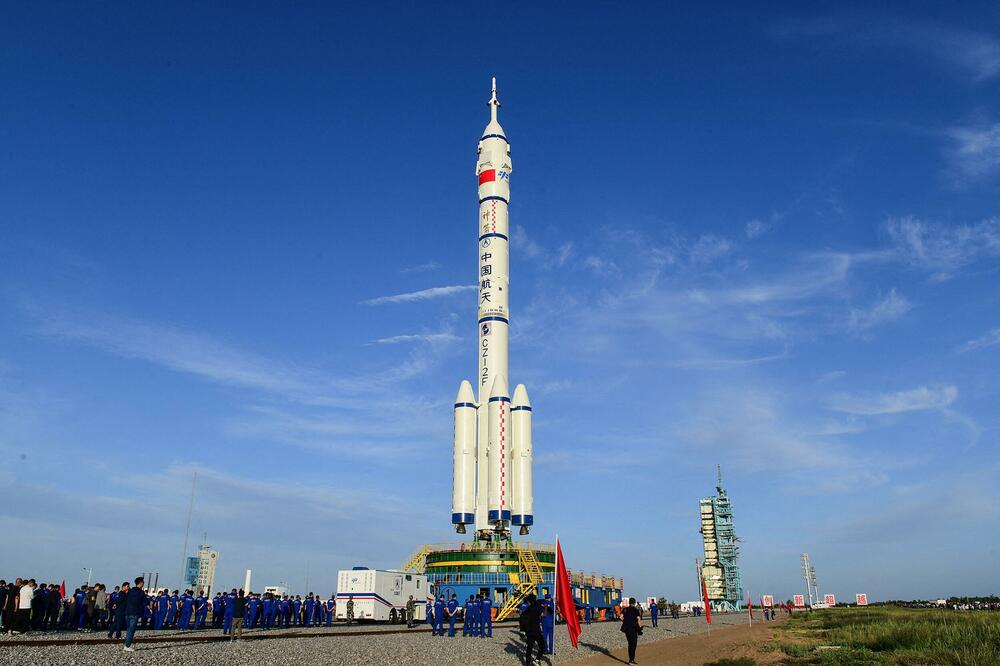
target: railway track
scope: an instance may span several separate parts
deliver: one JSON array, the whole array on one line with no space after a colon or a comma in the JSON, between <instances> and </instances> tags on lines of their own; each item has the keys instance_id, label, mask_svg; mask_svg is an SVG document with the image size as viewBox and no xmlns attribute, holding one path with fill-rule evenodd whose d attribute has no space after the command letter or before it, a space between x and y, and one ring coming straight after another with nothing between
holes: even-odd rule
<instances>
[{"instance_id":1,"label":"railway track","mask_svg":"<svg viewBox=\"0 0 1000 666\"><path fill-rule=\"evenodd\" d=\"M325 632L261 632L255 629L253 633L243 633L242 641L280 639L284 638L295 639L304 639L349 637L411 633L431 633L431 629L427 627L410 629L402 628L333 631ZM93 645L110 644L121 644L121 639L93 638L86 638L63 639L0 640L0 648L9 647ZM143 636L139 633L134 640L134 644L181 643L192 642L196 643L227 642L231 639L227 636L215 633L203 635L197 633L185 634L174 634L167 636ZM506 622L493 624L495 629L514 626L516 622Z\"/></svg>"}]
</instances>

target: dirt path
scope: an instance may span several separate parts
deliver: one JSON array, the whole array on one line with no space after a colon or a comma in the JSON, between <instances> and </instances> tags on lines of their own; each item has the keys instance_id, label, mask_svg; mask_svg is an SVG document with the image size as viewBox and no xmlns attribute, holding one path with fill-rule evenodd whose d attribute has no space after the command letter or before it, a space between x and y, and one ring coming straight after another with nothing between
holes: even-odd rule
<instances>
[{"instance_id":1,"label":"dirt path","mask_svg":"<svg viewBox=\"0 0 1000 666\"><path fill-rule=\"evenodd\" d=\"M764 664L780 662L784 655L780 652L762 652L759 647L774 637L774 628L781 620L764 624L755 622L754 626L742 625L716 629L711 632L666 639L645 643L640 639L636 657L637 663L646 665L699 666L723 658L753 657L759 663ZM623 664L628 662L627 650L623 636L622 647L603 654L572 662L565 662L566 666L572 665Z\"/></svg>"}]
</instances>

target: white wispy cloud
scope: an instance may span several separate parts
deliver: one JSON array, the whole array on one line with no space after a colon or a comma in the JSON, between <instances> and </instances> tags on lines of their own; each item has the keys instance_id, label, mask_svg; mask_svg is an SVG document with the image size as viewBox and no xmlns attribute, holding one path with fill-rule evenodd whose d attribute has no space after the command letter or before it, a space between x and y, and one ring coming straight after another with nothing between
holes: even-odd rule
<instances>
[{"instance_id":1,"label":"white wispy cloud","mask_svg":"<svg viewBox=\"0 0 1000 666\"><path fill-rule=\"evenodd\" d=\"M408 343L414 342L436 344L455 342L460 341L459 337L449 332L438 332L440 333L417 334L404 334L379 338L372 341L368 344L390 345Z\"/></svg>"},{"instance_id":2,"label":"white wispy cloud","mask_svg":"<svg viewBox=\"0 0 1000 666\"><path fill-rule=\"evenodd\" d=\"M432 299L445 297L476 290L478 286L472 285L454 285L450 286L435 287L417 291L384 296L374 298L362 301L362 304L369 305L373 305L394 304L423 301Z\"/></svg>"},{"instance_id":3,"label":"white wispy cloud","mask_svg":"<svg viewBox=\"0 0 1000 666\"><path fill-rule=\"evenodd\" d=\"M36 306L28 306L39 319L39 330L44 334L92 346L125 358L140 359L155 363L175 371L189 373L217 383L254 389L283 395L312 393L316 390L318 378L308 371L239 349L202 334L171 326L166 326L131 318L90 311L49 309L44 311Z\"/></svg>"},{"instance_id":4,"label":"white wispy cloud","mask_svg":"<svg viewBox=\"0 0 1000 666\"><path fill-rule=\"evenodd\" d=\"M1000 256L1000 218L988 218L974 224L947 225L919 219L913 216L889 218L884 227L893 245L898 258L916 268L931 271L933 280L940 281L949 279L961 269L984 258Z\"/></svg>"},{"instance_id":5,"label":"white wispy cloud","mask_svg":"<svg viewBox=\"0 0 1000 666\"><path fill-rule=\"evenodd\" d=\"M895 286L885 296L866 308L850 309L848 327L855 332L863 332L877 326L898 320L910 310L912 305L905 297L897 293Z\"/></svg>"},{"instance_id":6,"label":"white wispy cloud","mask_svg":"<svg viewBox=\"0 0 1000 666\"><path fill-rule=\"evenodd\" d=\"M861 45L894 46L925 52L944 62L968 71L975 82L981 82L995 77L1000 71L1000 40L988 33L956 28L947 25L901 19L884 18L867 15L842 15L816 18L786 20L777 24L773 31L776 36L788 38L839 37Z\"/></svg>"},{"instance_id":7,"label":"white wispy cloud","mask_svg":"<svg viewBox=\"0 0 1000 666\"><path fill-rule=\"evenodd\" d=\"M439 262L432 260L421 264L408 267L402 269L401 272L406 273L423 273L436 270L442 266Z\"/></svg>"},{"instance_id":8,"label":"white wispy cloud","mask_svg":"<svg viewBox=\"0 0 1000 666\"><path fill-rule=\"evenodd\" d=\"M771 229L771 225L759 219L754 219L745 224L745 234L748 239L754 239L763 235Z\"/></svg>"},{"instance_id":9,"label":"white wispy cloud","mask_svg":"<svg viewBox=\"0 0 1000 666\"><path fill-rule=\"evenodd\" d=\"M695 263L704 263L725 255L730 252L733 247L731 241L726 238L719 236L710 234L706 234L699 237L692 246L690 252L691 260Z\"/></svg>"},{"instance_id":10,"label":"white wispy cloud","mask_svg":"<svg viewBox=\"0 0 1000 666\"><path fill-rule=\"evenodd\" d=\"M827 402L827 407L832 410L861 416L869 416L943 409L952 404L958 397L958 388L952 385L942 386L921 386L913 389L890 393L862 395L840 394L831 397Z\"/></svg>"},{"instance_id":11,"label":"white wispy cloud","mask_svg":"<svg viewBox=\"0 0 1000 666\"><path fill-rule=\"evenodd\" d=\"M952 168L951 175L956 185L962 185L988 177L1000 170L1000 122L989 125L971 126L956 126L947 130L946 134L953 143L946 153Z\"/></svg>"},{"instance_id":12,"label":"white wispy cloud","mask_svg":"<svg viewBox=\"0 0 1000 666\"><path fill-rule=\"evenodd\" d=\"M959 352L966 352L973 351L997 345L1000 345L1000 327L992 329L984 335L976 339L970 340L962 345L958 349Z\"/></svg>"}]
</instances>

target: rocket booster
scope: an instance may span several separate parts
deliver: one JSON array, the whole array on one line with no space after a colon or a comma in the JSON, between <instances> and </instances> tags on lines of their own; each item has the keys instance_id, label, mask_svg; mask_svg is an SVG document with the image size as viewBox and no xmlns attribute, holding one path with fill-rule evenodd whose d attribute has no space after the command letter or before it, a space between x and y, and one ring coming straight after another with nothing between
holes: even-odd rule
<instances>
[{"instance_id":1,"label":"rocket booster","mask_svg":"<svg viewBox=\"0 0 1000 666\"><path fill-rule=\"evenodd\" d=\"M490 120L479 141L476 168L479 207L478 224L478 338L477 343L478 373L476 378L474 483L469 479L468 458L459 455L460 436L465 447L470 415L463 411L460 434L459 405L469 403L462 395L466 382L456 401L455 432L455 463L452 521L461 533L469 522L467 488L474 484L473 513L477 534L491 530L504 530L514 519L512 501L520 501L517 523L524 534L531 523L531 420L521 415L512 421L511 397L508 392L509 292L509 235L508 212L512 166L510 146L497 118L499 106L494 78L490 102ZM516 441L527 442L526 466L517 464L513 447ZM527 394L520 385L524 400L527 405ZM518 425L527 432L517 433Z\"/></svg>"}]
</instances>

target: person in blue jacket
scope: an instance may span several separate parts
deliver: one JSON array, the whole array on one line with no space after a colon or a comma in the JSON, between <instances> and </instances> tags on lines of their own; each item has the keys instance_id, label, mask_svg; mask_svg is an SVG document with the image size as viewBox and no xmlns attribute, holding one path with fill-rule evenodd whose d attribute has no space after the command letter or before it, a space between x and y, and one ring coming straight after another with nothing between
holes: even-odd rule
<instances>
[{"instance_id":1,"label":"person in blue jacket","mask_svg":"<svg viewBox=\"0 0 1000 666\"><path fill-rule=\"evenodd\" d=\"M462 636L466 637L470 635L471 631L475 624L474 618L475 604L475 599L473 595L470 595L468 599L464 604L463 609L463 619Z\"/></svg>"},{"instance_id":2,"label":"person in blue jacket","mask_svg":"<svg viewBox=\"0 0 1000 666\"><path fill-rule=\"evenodd\" d=\"M449 637L455 637L455 624L457 617L459 605L458 603L456 594L452 594L452 597L448 604Z\"/></svg>"},{"instance_id":3,"label":"person in blue jacket","mask_svg":"<svg viewBox=\"0 0 1000 666\"><path fill-rule=\"evenodd\" d=\"M431 598L427 598L425 606L425 613L426 617L425 620L427 624L432 626L432 635L434 635L434 605L432 602Z\"/></svg>"},{"instance_id":4,"label":"person in blue jacket","mask_svg":"<svg viewBox=\"0 0 1000 666\"><path fill-rule=\"evenodd\" d=\"M658 606L655 599L650 601L649 608L650 614L651 624L654 628L658 626Z\"/></svg>"},{"instance_id":5,"label":"person in blue jacket","mask_svg":"<svg viewBox=\"0 0 1000 666\"><path fill-rule=\"evenodd\" d=\"M434 605L434 619L432 635L444 636L444 630L443 626L446 604L445 597L442 593Z\"/></svg>"},{"instance_id":6,"label":"person in blue jacket","mask_svg":"<svg viewBox=\"0 0 1000 666\"><path fill-rule=\"evenodd\" d=\"M312 626L312 619L315 602L311 592L307 594L307 597L304 604L303 626L308 627Z\"/></svg>"},{"instance_id":7,"label":"person in blue jacket","mask_svg":"<svg viewBox=\"0 0 1000 666\"><path fill-rule=\"evenodd\" d=\"M74 595L74 623L78 631L83 631L83 627L86 620L85 602L88 591L88 585L83 585L78 589Z\"/></svg>"},{"instance_id":8,"label":"person in blue jacket","mask_svg":"<svg viewBox=\"0 0 1000 666\"><path fill-rule=\"evenodd\" d=\"M247 606L247 627L251 629L256 628L260 615L261 602L258 594L250 594Z\"/></svg>"},{"instance_id":9,"label":"person in blue jacket","mask_svg":"<svg viewBox=\"0 0 1000 666\"><path fill-rule=\"evenodd\" d=\"M188 630L191 626L191 622L194 609L194 599L189 590L185 590L184 594L179 599L180 609L180 615L179 628L182 630Z\"/></svg>"},{"instance_id":10,"label":"person in blue jacket","mask_svg":"<svg viewBox=\"0 0 1000 666\"><path fill-rule=\"evenodd\" d=\"M235 600L236 598L236 590L235 587L227 597L226 595L223 622L223 631L224 635L229 635L232 624Z\"/></svg>"},{"instance_id":11,"label":"person in blue jacket","mask_svg":"<svg viewBox=\"0 0 1000 666\"><path fill-rule=\"evenodd\" d=\"M167 614L167 618L164 625L169 628L176 628L177 624L177 616L179 604L179 599L178 590L174 590L171 596L170 594Z\"/></svg>"},{"instance_id":12,"label":"person in blue jacket","mask_svg":"<svg viewBox=\"0 0 1000 666\"><path fill-rule=\"evenodd\" d=\"M279 628L284 627L288 627L290 608L290 602L287 595L285 595L278 601L277 608L277 623Z\"/></svg>"},{"instance_id":13,"label":"person in blue jacket","mask_svg":"<svg viewBox=\"0 0 1000 666\"><path fill-rule=\"evenodd\" d=\"M199 590L199 595L195 600L195 629L203 629L206 621L209 604L208 600L205 595L203 590Z\"/></svg>"},{"instance_id":14,"label":"person in blue jacket","mask_svg":"<svg viewBox=\"0 0 1000 666\"><path fill-rule=\"evenodd\" d=\"M547 654L553 654L554 631L555 610L553 601L550 594L546 594L542 603L546 612L542 615L541 622L543 638L543 643Z\"/></svg>"},{"instance_id":15,"label":"person in blue jacket","mask_svg":"<svg viewBox=\"0 0 1000 666\"><path fill-rule=\"evenodd\" d=\"M168 611L169 602L169 598L166 591L164 589L157 598L156 613L154 617L154 629L164 629Z\"/></svg>"},{"instance_id":16,"label":"person in blue jacket","mask_svg":"<svg viewBox=\"0 0 1000 666\"><path fill-rule=\"evenodd\" d=\"M221 592L217 592L211 601L213 618L212 623L213 628L221 628L223 619L224 601Z\"/></svg>"},{"instance_id":17,"label":"person in blue jacket","mask_svg":"<svg viewBox=\"0 0 1000 666\"><path fill-rule=\"evenodd\" d=\"M334 619L335 611L335 598L332 592L330 598L326 601L325 605L326 619L326 626L331 628L332 624L332 620Z\"/></svg>"},{"instance_id":18,"label":"person in blue jacket","mask_svg":"<svg viewBox=\"0 0 1000 666\"><path fill-rule=\"evenodd\" d=\"M484 595L480 615L480 638L492 638L492 602L489 595Z\"/></svg>"}]
</instances>

